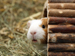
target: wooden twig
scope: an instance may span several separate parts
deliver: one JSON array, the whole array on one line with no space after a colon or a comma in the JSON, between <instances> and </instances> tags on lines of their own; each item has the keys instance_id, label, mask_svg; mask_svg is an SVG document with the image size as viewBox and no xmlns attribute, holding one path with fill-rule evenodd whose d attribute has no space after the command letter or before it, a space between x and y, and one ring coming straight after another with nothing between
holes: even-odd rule
<instances>
[{"instance_id":1,"label":"wooden twig","mask_svg":"<svg viewBox=\"0 0 75 56\"><path fill-rule=\"evenodd\" d=\"M61 43L55 44L50 44L52 43L48 44L48 52L72 52L73 51L74 53L75 49L75 44L69 43L63 43L59 44Z\"/></svg>"},{"instance_id":2,"label":"wooden twig","mask_svg":"<svg viewBox=\"0 0 75 56\"><path fill-rule=\"evenodd\" d=\"M75 3L49 3L48 5L48 9L75 9Z\"/></svg>"},{"instance_id":3,"label":"wooden twig","mask_svg":"<svg viewBox=\"0 0 75 56\"><path fill-rule=\"evenodd\" d=\"M63 33L75 33L75 26L73 25L49 25L48 27L48 31L51 33L60 33L58 32Z\"/></svg>"},{"instance_id":4,"label":"wooden twig","mask_svg":"<svg viewBox=\"0 0 75 56\"><path fill-rule=\"evenodd\" d=\"M48 56L75 56L75 52L48 52Z\"/></svg>"},{"instance_id":5,"label":"wooden twig","mask_svg":"<svg viewBox=\"0 0 75 56\"><path fill-rule=\"evenodd\" d=\"M71 10L67 9L63 10L62 8L62 10L58 9L49 9L48 12L48 16L52 16L61 17L75 17L75 10Z\"/></svg>"},{"instance_id":6,"label":"wooden twig","mask_svg":"<svg viewBox=\"0 0 75 56\"><path fill-rule=\"evenodd\" d=\"M50 24L62 24L60 23L67 24L74 24L75 26L75 18L71 18L63 17L48 17L49 21L47 22Z\"/></svg>"},{"instance_id":7,"label":"wooden twig","mask_svg":"<svg viewBox=\"0 0 75 56\"><path fill-rule=\"evenodd\" d=\"M48 0L48 3L74 3L75 1L75 0Z\"/></svg>"},{"instance_id":8,"label":"wooden twig","mask_svg":"<svg viewBox=\"0 0 75 56\"><path fill-rule=\"evenodd\" d=\"M48 35L48 43L75 43L75 34L69 33L70 34L66 33L67 34L59 33L52 33L54 34L51 33L49 34Z\"/></svg>"}]
</instances>

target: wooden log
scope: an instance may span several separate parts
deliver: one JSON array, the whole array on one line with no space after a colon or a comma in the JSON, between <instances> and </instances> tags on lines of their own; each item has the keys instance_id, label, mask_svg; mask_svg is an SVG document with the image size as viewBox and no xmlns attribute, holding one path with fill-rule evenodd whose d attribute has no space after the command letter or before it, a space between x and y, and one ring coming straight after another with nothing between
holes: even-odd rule
<instances>
[{"instance_id":1,"label":"wooden log","mask_svg":"<svg viewBox=\"0 0 75 56\"><path fill-rule=\"evenodd\" d=\"M75 10L71 10L67 9L63 10L62 8L62 10L58 9L49 9L48 12L48 16L52 16L61 17L75 17Z\"/></svg>"},{"instance_id":2,"label":"wooden log","mask_svg":"<svg viewBox=\"0 0 75 56\"><path fill-rule=\"evenodd\" d=\"M75 3L49 3L48 5L48 9L75 9Z\"/></svg>"},{"instance_id":3,"label":"wooden log","mask_svg":"<svg viewBox=\"0 0 75 56\"><path fill-rule=\"evenodd\" d=\"M49 33L75 33L75 26L71 25L48 25L48 29Z\"/></svg>"},{"instance_id":4,"label":"wooden log","mask_svg":"<svg viewBox=\"0 0 75 56\"><path fill-rule=\"evenodd\" d=\"M48 56L75 56L75 52L48 52Z\"/></svg>"},{"instance_id":5,"label":"wooden log","mask_svg":"<svg viewBox=\"0 0 75 56\"><path fill-rule=\"evenodd\" d=\"M67 23L71 24L75 24L75 18L71 18L63 17L48 17L49 21L49 24L59 24L63 23L64 24L69 24Z\"/></svg>"},{"instance_id":6,"label":"wooden log","mask_svg":"<svg viewBox=\"0 0 75 56\"><path fill-rule=\"evenodd\" d=\"M75 49L75 44L69 43L63 43L59 44L61 43L55 44L50 43L49 45L48 43L48 52L72 52L73 51L74 53Z\"/></svg>"},{"instance_id":7,"label":"wooden log","mask_svg":"<svg viewBox=\"0 0 75 56\"><path fill-rule=\"evenodd\" d=\"M74 3L75 1L75 0L48 0L48 3Z\"/></svg>"},{"instance_id":8,"label":"wooden log","mask_svg":"<svg viewBox=\"0 0 75 56\"><path fill-rule=\"evenodd\" d=\"M75 43L75 34L69 33L69 34L57 33L50 34L52 33L48 34L48 43Z\"/></svg>"}]
</instances>

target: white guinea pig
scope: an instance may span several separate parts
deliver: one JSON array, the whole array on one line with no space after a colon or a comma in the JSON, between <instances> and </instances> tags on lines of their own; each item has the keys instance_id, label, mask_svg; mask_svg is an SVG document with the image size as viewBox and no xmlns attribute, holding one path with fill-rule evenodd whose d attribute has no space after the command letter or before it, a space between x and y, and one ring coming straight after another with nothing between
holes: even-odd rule
<instances>
[{"instance_id":1,"label":"white guinea pig","mask_svg":"<svg viewBox=\"0 0 75 56\"><path fill-rule=\"evenodd\" d=\"M33 42L43 43L47 43L47 18L43 18L39 20L34 20L28 21L27 26L28 24L29 29L27 34L27 38L31 40Z\"/></svg>"}]
</instances>

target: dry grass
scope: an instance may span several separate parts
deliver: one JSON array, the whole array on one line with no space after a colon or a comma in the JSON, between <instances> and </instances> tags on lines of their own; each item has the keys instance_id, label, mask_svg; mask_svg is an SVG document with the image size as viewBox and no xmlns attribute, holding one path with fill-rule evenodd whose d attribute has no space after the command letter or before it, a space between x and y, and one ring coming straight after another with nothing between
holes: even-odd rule
<instances>
[{"instance_id":1,"label":"dry grass","mask_svg":"<svg viewBox=\"0 0 75 56\"><path fill-rule=\"evenodd\" d=\"M36 19L41 17L41 13L43 9L43 7L45 0L0 0L0 56L42 56L41 53L45 50L42 50L40 51L35 48L34 48L33 44L30 44L32 43L28 41L27 38L26 33L27 35L27 29L28 31L26 24L28 20Z\"/></svg>"}]
</instances>

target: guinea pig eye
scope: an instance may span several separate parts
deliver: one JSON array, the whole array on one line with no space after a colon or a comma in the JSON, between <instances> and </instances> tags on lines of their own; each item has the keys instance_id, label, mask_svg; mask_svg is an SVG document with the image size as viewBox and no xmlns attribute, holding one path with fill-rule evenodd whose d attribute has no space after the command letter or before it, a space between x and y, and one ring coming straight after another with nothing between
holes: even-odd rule
<instances>
[{"instance_id":1,"label":"guinea pig eye","mask_svg":"<svg viewBox=\"0 0 75 56\"><path fill-rule=\"evenodd\" d=\"M42 28L45 28L45 25L42 25Z\"/></svg>"}]
</instances>

